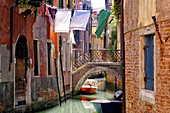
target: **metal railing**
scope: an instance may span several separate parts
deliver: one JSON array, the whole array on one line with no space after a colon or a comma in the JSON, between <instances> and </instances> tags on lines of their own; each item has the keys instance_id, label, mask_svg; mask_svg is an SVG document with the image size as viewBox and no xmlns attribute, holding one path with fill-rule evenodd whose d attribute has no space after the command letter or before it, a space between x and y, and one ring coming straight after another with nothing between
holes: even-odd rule
<instances>
[{"instance_id":1,"label":"metal railing","mask_svg":"<svg viewBox=\"0 0 170 113\"><path fill-rule=\"evenodd\" d=\"M84 65L85 63L90 62L120 62L121 60L121 50L117 50L105 49L101 50L91 49L88 51L90 52L84 53L80 55L74 59L71 61L73 61L72 64L72 70L75 70Z\"/></svg>"}]
</instances>

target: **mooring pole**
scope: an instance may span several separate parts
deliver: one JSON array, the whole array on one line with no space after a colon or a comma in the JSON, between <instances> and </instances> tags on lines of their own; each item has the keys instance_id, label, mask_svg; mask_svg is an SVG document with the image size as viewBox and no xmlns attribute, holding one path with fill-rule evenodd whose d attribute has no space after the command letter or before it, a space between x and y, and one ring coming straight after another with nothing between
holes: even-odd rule
<instances>
[{"instance_id":1,"label":"mooring pole","mask_svg":"<svg viewBox=\"0 0 170 113\"><path fill-rule=\"evenodd\" d=\"M57 87L59 95L59 103L61 107L61 98L59 85L58 77L58 73L56 60L55 58L55 64L56 76Z\"/></svg>"},{"instance_id":2,"label":"mooring pole","mask_svg":"<svg viewBox=\"0 0 170 113\"><path fill-rule=\"evenodd\" d=\"M120 24L121 38L121 54L122 68L122 90L123 94L122 92L123 97L122 95L123 99L123 113L126 113L126 106L125 91L125 49L124 45L125 47L124 36L124 13L123 15L124 11L123 7L124 5L123 6L124 3L123 2L125 1L121 0L121 19Z\"/></svg>"},{"instance_id":3,"label":"mooring pole","mask_svg":"<svg viewBox=\"0 0 170 113\"><path fill-rule=\"evenodd\" d=\"M61 53L62 41L62 37L60 33L59 39L60 37L59 41L59 45L60 57L60 64L61 68L62 80L64 93L64 100L66 103L66 99L65 88L64 77L63 72L62 59L62 55L61 57L62 53L61 55L62 51Z\"/></svg>"}]
</instances>

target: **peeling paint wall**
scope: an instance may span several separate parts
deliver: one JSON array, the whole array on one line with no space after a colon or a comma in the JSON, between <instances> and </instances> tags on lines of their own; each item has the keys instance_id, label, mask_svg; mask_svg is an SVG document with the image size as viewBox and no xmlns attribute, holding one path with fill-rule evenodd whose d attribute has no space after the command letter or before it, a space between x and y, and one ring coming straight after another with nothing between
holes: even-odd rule
<instances>
[{"instance_id":1,"label":"peeling paint wall","mask_svg":"<svg viewBox=\"0 0 170 113\"><path fill-rule=\"evenodd\" d=\"M33 26L33 37L34 39L38 39L39 40L39 44L40 58L40 76L42 77L46 77L47 75L47 19L43 17L42 18L42 13L43 13L41 10L40 15L39 13L36 19L36 21Z\"/></svg>"},{"instance_id":2,"label":"peeling paint wall","mask_svg":"<svg viewBox=\"0 0 170 113\"><path fill-rule=\"evenodd\" d=\"M163 20L168 20L170 17L170 1L168 0L124 0L124 31L125 33L130 31L133 30L139 29L141 27L147 26L151 24L153 24L152 16L155 16L158 22L165 21Z\"/></svg>"}]
</instances>

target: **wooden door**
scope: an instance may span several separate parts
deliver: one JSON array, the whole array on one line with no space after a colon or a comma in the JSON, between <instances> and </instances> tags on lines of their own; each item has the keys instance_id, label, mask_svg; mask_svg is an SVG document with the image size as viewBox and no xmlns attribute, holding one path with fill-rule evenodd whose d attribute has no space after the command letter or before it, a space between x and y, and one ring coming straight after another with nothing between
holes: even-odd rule
<instances>
[{"instance_id":1,"label":"wooden door","mask_svg":"<svg viewBox=\"0 0 170 113\"><path fill-rule=\"evenodd\" d=\"M26 38L24 36L20 36L16 45L15 58L16 56L15 72L15 106L25 105L26 103L26 91L27 79L26 75L27 69L27 47Z\"/></svg>"}]
</instances>

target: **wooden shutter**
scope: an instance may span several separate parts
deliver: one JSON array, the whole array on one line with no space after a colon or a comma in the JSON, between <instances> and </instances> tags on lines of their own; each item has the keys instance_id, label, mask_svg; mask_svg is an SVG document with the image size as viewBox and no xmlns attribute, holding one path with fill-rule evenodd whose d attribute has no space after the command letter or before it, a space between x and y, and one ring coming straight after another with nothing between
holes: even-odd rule
<instances>
[{"instance_id":1,"label":"wooden shutter","mask_svg":"<svg viewBox=\"0 0 170 113\"><path fill-rule=\"evenodd\" d=\"M145 84L145 89L154 90L154 44L153 42L154 38L153 36L155 35L147 35L145 38L145 48L144 46L145 50L145 78L144 76Z\"/></svg>"},{"instance_id":2,"label":"wooden shutter","mask_svg":"<svg viewBox=\"0 0 170 113\"><path fill-rule=\"evenodd\" d=\"M51 75L51 62L50 64L51 60L51 43L47 43L47 48L48 46L47 50L48 58L48 75Z\"/></svg>"},{"instance_id":3,"label":"wooden shutter","mask_svg":"<svg viewBox=\"0 0 170 113\"><path fill-rule=\"evenodd\" d=\"M33 41L34 49L34 75L37 76L38 74L38 50L37 52L38 48L37 45L38 47L37 42L37 40L35 40Z\"/></svg>"}]
</instances>

